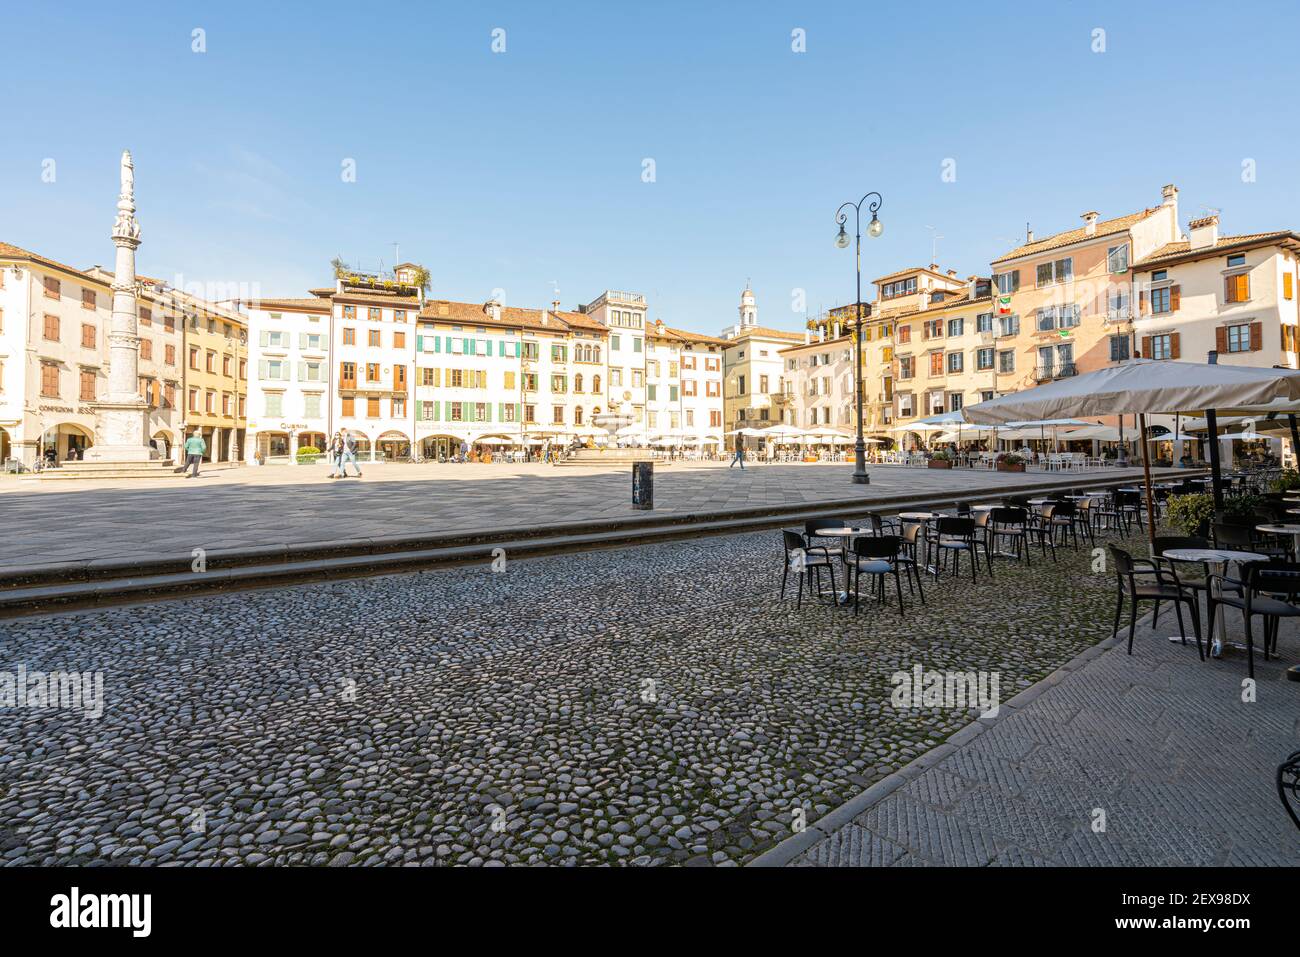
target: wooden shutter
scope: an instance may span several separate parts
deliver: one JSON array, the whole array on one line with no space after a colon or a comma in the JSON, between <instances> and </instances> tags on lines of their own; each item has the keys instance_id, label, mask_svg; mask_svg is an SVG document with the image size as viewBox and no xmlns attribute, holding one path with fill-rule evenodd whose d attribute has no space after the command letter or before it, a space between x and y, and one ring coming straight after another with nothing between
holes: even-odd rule
<instances>
[{"instance_id":1,"label":"wooden shutter","mask_svg":"<svg viewBox=\"0 0 1300 957\"><path fill-rule=\"evenodd\" d=\"M1293 297L1293 276L1290 272L1283 274L1283 295L1286 300L1291 300Z\"/></svg>"},{"instance_id":2,"label":"wooden shutter","mask_svg":"<svg viewBox=\"0 0 1300 957\"><path fill-rule=\"evenodd\" d=\"M1250 351L1258 351L1262 349L1262 322L1257 321L1250 323Z\"/></svg>"},{"instance_id":3,"label":"wooden shutter","mask_svg":"<svg viewBox=\"0 0 1300 957\"><path fill-rule=\"evenodd\" d=\"M1177 361L1180 357L1180 334L1175 332L1170 334L1170 358Z\"/></svg>"},{"instance_id":4,"label":"wooden shutter","mask_svg":"<svg viewBox=\"0 0 1300 957\"><path fill-rule=\"evenodd\" d=\"M1180 307L1180 286L1175 285L1170 287L1170 310L1176 312Z\"/></svg>"},{"instance_id":5,"label":"wooden shutter","mask_svg":"<svg viewBox=\"0 0 1300 957\"><path fill-rule=\"evenodd\" d=\"M1141 338L1141 355L1145 358L1152 358L1152 337L1148 335Z\"/></svg>"},{"instance_id":6,"label":"wooden shutter","mask_svg":"<svg viewBox=\"0 0 1300 957\"><path fill-rule=\"evenodd\" d=\"M1227 353L1227 330L1225 326L1221 326L1215 329L1215 347L1218 353L1222 355Z\"/></svg>"},{"instance_id":7,"label":"wooden shutter","mask_svg":"<svg viewBox=\"0 0 1300 957\"><path fill-rule=\"evenodd\" d=\"M1147 294L1145 290L1139 290L1139 315L1145 315L1147 312ZM1144 356L1147 354L1144 348Z\"/></svg>"}]
</instances>

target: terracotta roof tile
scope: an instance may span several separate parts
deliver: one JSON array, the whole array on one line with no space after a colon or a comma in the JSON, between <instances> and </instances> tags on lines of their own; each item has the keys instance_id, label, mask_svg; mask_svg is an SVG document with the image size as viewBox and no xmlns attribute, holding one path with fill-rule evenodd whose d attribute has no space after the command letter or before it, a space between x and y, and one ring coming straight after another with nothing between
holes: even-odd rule
<instances>
[{"instance_id":1,"label":"terracotta roof tile","mask_svg":"<svg viewBox=\"0 0 1300 957\"><path fill-rule=\"evenodd\" d=\"M763 336L773 338L793 340L800 340L804 337L799 333L758 326L743 327L734 339L724 340L729 344L753 336Z\"/></svg>"},{"instance_id":2,"label":"terracotta roof tile","mask_svg":"<svg viewBox=\"0 0 1300 957\"><path fill-rule=\"evenodd\" d=\"M263 298L263 299L247 301L245 304L251 308L260 309L304 309L319 312L329 312L330 308L329 302L320 298Z\"/></svg>"},{"instance_id":3,"label":"terracotta roof tile","mask_svg":"<svg viewBox=\"0 0 1300 957\"><path fill-rule=\"evenodd\" d=\"M85 271L68 265L12 244L0 242L0 257L27 260L55 269L92 279Z\"/></svg>"},{"instance_id":4,"label":"terracotta roof tile","mask_svg":"<svg viewBox=\"0 0 1300 957\"><path fill-rule=\"evenodd\" d=\"M992 261L993 264L1049 251L1082 241L1126 231L1132 226L1157 212L1161 207L1157 206L1145 209L1139 212L1096 223L1095 233L1091 236L1087 234L1086 227L1080 227L1052 235L1018 247Z\"/></svg>"},{"instance_id":5,"label":"terracotta roof tile","mask_svg":"<svg viewBox=\"0 0 1300 957\"><path fill-rule=\"evenodd\" d=\"M1268 242L1289 239L1300 242L1300 238L1288 230L1220 237L1214 246L1210 246L1191 251L1189 241L1181 241L1165 244L1143 259L1133 263L1133 269L1145 269L1157 264L1177 259L1185 256L1191 260L1203 256L1221 254L1223 250L1241 246L1250 246Z\"/></svg>"}]
</instances>

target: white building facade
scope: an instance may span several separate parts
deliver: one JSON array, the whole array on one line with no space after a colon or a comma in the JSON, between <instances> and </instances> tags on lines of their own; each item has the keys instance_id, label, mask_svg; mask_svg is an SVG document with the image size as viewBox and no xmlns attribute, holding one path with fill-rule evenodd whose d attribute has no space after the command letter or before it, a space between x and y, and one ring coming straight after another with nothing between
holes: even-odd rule
<instances>
[{"instance_id":1,"label":"white building facade","mask_svg":"<svg viewBox=\"0 0 1300 957\"><path fill-rule=\"evenodd\" d=\"M331 300L317 297L309 299L262 300L246 304L242 310L249 322L249 385L246 460L250 462L287 461L296 465L300 448L324 449L332 430L333 369L330 330Z\"/></svg>"}]
</instances>

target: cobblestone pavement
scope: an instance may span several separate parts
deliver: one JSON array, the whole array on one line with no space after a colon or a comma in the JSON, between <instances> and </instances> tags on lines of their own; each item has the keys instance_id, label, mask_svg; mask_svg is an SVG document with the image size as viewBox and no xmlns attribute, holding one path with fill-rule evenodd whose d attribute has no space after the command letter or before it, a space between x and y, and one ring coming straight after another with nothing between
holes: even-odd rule
<instances>
[{"instance_id":1,"label":"cobblestone pavement","mask_svg":"<svg viewBox=\"0 0 1300 957\"><path fill-rule=\"evenodd\" d=\"M459 532L625 517L635 514L631 507L630 469L608 470L530 465L380 465L364 468L364 479L327 480L327 466L276 466L207 471L200 480L45 482L0 478L0 504L7 528L24 532L0 537L0 572L7 566L115 558L188 556L193 548L219 549L405 534ZM950 489L956 497L973 486L1011 488L1060 479L1060 473L1009 474L979 470L937 470L884 466L871 466L872 485L864 487L850 484L851 465L796 464L749 467L743 472L714 463L658 467L655 483L657 512L711 512L724 509L824 501L861 494L865 507L879 496ZM1107 470L1077 473L1080 484L1140 476L1140 470Z\"/></svg>"},{"instance_id":2,"label":"cobblestone pavement","mask_svg":"<svg viewBox=\"0 0 1300 957\"><path fill-rule=\"evenodd\" d=\"M973 710L893 707L891 674L914 669L998 672L1004 700L1104 638L1109 630L1113 581L1093 572L1086 548L1028 568L1001 561L995 580L948 579L926 586L926 606L864 608L858 619L846 608L778 600L779 538L773 531L510 562L501 574L480 566L0 622L3 669L103 671L106 706L99 721L66 710L0 709L0 861L10 864L107 863L267 864L743 863L791 834L797 808L810 823L968 724ZM1105 746L1127 733L1131 707L1096 732ZM1195 728L1168 726L1168 739L1189 742L1212 721ZM1047 835L1035 831L1023 854L1046 853ZM1079 733L1097 730L1103 719L1089 706Z\"/></svg>"},{"instance_id":3,"label":"cobblestone pavement","mask_svg":"<svg viewBox=\"0 0 1300 957\"><path fill-rule=\"evenodd\" d=\"M795 866L1059 865L1138 866L1300 865L1300 836L1280 804L1275 783L1276 766L1300 747L1300 685L1284 680L1284 670L1300 661L1300 628L1284 628L1279 644L1282 661L1256 664L1257 700L1243 702L1244 656L1234 652L1217 661L1200 662L1193 647L1169 643L1166 636L1178 633L1166 608L1159 629L1140 622L1132 658L1125 653L1127 639L1067 673L1022 708L1015 709L926 770L893 778L898 787L795 859Z\"/></svg>"}]
</instances>

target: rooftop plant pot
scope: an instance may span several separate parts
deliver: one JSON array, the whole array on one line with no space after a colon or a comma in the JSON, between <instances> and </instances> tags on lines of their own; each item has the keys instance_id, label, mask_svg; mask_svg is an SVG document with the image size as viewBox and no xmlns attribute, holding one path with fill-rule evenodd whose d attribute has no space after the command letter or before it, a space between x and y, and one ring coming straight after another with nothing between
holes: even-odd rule
<instances>
[{"instance_id":1,"label":"rooftop plant pot","mask_svg":"<svg viewBox=\"0 0 1300 957\"><path fill-rule=\"evenodd\" d=\"M950 469L953 463L949 460L939 459L933 459L933 458L928 461L928 468Z\"/></svg>"}]
</instances>

